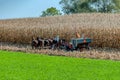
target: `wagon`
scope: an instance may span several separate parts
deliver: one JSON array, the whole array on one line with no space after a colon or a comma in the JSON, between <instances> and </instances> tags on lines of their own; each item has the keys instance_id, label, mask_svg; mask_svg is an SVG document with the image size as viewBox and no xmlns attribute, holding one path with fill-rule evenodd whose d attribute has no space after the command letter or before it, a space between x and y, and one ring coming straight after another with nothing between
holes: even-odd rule
<instances>
[{"instance_id":1,"label":"wagon","mask_svg":"<svg viewBox=\"0 0 120 80\"><path fill-rule=\"evenodd\" d=\"M72 40L71 38L71 43L73 47L74 50L80 50L80 51L84 49L88 49L89 51L90 47L89 45L92 41L92 39L88 38L73 38Z\"/></svg>"}]
</instances>

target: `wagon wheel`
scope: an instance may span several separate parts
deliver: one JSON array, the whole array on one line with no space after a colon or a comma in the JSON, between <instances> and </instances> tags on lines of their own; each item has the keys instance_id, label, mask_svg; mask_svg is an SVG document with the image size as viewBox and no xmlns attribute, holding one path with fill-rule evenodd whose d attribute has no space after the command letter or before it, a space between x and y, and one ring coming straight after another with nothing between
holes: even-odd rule
<instances>
[{"instance_id":1,"label":"wagon wheel","mask_svg":"<svg viewBox=\"0 0 120 80\"><path fill-rule=\"evenodd\" d=\"M89 42L86 47L87 50L91 50L91 47L89 46Z\"/></svg>"},{"instance_id":2,"label":"wagon wheel","mask_svg":"<svg viewBox=\"0 0 120 80\"><path fill-rule=\"evenodd\" d=\"M76 50L81 52L85 50L90 50L90 48L88 44L86 43L84 44L78 44Z\"/></svg>"},{"instance_id":3,"label":"wagon wheel","mask_svg":"<svg viewBox=\"0 0 120 80\"><path fill-rule=\"evenodd\" d=\"M81 53L82 49L79 45L78 45L75 50L80 51Z\"/></svg>"},{"instance_id":4,"label":"wagon wheel","mask_svg":"<svg viewBox=\"0 0 120 80\"><path fill-rule=\"evenodd\" d=\"M83 50L83 48L77 47L76 50L82 52Z\"/></svg>"}]
</instances>

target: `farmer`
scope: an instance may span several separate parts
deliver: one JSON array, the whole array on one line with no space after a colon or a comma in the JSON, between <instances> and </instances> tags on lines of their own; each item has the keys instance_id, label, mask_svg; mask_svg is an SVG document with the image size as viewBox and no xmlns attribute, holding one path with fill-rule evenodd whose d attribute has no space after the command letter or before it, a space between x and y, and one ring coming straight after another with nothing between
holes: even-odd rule
<instances>
[{"instance_id":1,"label":"farmer","mask_svg":"<svg viewBox=\"0 0 120 80\"><path fill-rule=\"evenodd\" d=\"M59 42L59 35L58 35L53 39L58 42L57 43Z\"/></svg>"},{"instance_id":2,"label":"farmer","mask_svg":"<svg viewBox=\"0 0 120 80\"><path fill-rule=\"evenodd\" d=\"M80 38L80 34L76 31L76 37L79 38Z\"/></svg>"}]
</instances>

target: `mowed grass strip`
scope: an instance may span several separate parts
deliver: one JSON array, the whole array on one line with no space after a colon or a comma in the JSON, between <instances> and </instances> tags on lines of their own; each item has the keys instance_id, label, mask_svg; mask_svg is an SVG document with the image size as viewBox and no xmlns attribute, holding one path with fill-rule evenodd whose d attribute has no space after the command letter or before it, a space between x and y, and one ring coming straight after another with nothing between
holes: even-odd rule
<instances>
[{"instance_id":1,"label":"mowed grass strip","mask_svg":"<svg viewBox=\"0 0 120 80\"><path fill-rule=\"evenodd\" d=\"M76 58L57 56L52 56L37 54L33 54L18 52L0 51L0 80L120 80L120 62L118 61L104 60L86 59L80 58Z\"/></svg>"}]
</instances>

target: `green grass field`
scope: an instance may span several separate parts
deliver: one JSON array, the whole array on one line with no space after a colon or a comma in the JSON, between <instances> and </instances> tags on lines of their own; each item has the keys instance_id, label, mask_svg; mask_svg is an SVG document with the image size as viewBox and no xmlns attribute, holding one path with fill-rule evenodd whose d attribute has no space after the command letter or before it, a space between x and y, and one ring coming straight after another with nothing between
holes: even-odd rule
<instances>
[{"instance_id":1,"label":"green grass field","mask_svg":"<svg viewBox=\"0 0 120 80\"><path fill-rule=\"evenodd\" d=\"M120 80L120 62L118 61L104 60L86 59L78 58L74 58L58 56L52 56L37 54L33 54L18 52L0 51L0 80Z\"/></svg>"}]
</instances>

